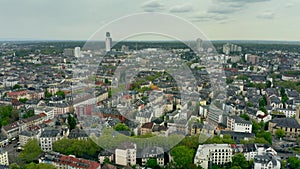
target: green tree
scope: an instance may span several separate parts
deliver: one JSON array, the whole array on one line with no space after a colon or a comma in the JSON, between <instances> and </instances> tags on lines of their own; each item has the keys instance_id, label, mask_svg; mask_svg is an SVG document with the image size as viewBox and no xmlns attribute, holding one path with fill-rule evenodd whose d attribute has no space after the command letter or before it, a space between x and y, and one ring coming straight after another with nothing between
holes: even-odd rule
<instances>
[{"instance_id":1,"label":"green tree","mask_svg":"<svg viewBox=\"0 0 300 169\"><path fill-rule=\"evenodd\" d=\"M25 118L23 119L28 118L34 116L34 109L32 109L28 110L25 114L23 114L22 118Z\"/></svg>"},{"instance_id":2,"label":"green tree","mask_svg":"<svg viewBox=\"0 0 300 169\"><path fill-rule=\"evenodd\" d=\"M282 129L278 129L275 131L275 135L277 138L281 138L285 136L285 131Z\"/></svg>"},{"instance_id":3,"label":"green tree","mask_svg":"<svg viewBox=\"0 0 300 169\"><path fill-rule=\"evenodd\" d=\"M289 165L291 169L299 169L300 167L300 160L296 157L289 157L288 160Z\"/></svg>"},{"instance_id":4,"label":"green tree","mask_svg":"<svg viewBox=\"0 0 300 169\"><path fill-rule=\"evenodd\" d=\"M42 163L37 164L33 163L31 163L27 165L26 164L25 169L56 169L56 167L50 164Z\"/></svg>"},{"instance_id":5,"label":"green tree","mask_svg":"<svg viewBox=\"0 0 300 169\"><path fill-rule=\"evenodd\" d=\"M39 144L37 140L35 139L29 139L27 143L25 144L24 149L19 155L19 159L22 160L23 160L27 163L33 162L33 161L37 160L39 155L43 152L39 146Z\"/></svg>"},{"instance_id":6,"label":"green tree","mask_svg":"<svg viewBox=\"0 0 300 169\"><path fill-rule=\"evenodd\" d=\"M0 125L3 126L4 126L18 120L19 118L19 111L13 108L12 105L2 105L4 106L0 106Z\"/></svg>"},{"instance_id":7,"label":"green tree","mask_svg":"<svg viewBox=\"0 0 300 169\"><path fill-rule=\"evenodd\" d=\"M241 114L240 117L243 118L243 119L248 121L249 120L250 120L249 116L245 113L243 114Z\"/></svg>"},{"instance_id":8,"label":"green tree","mask_svg":"<svg viewBox=\"0 0 300 169\"><path fill-rule=\"evenodd\" d=\"M65 98L65 93L62 91L60 90L56 92L55 95L60 96L64 98Z\"/></svg>"},{"instance_id":9,"label":"green tree","mask_svg":"<svg viewBox=\"0 0 300 169\"><path fill-rule=\"evenodd\" d=\"M118 123L118 124L114 126L114 129L117 131L130 131L130 128L126 125L122 123Z\"/></svg>"},{"instance_id":10,"label":"green tree","mask_svg":"<svg viewBox=\"0 0 300 169\"><path fill-rule=\"evenodd\" d=\"M9 165L9 169L20 169L21 168L18 164L14 163L13 163Z\"/></svg>"},{"instance_id":11,"label":"green tree","mask_svg":"<svg viewBox=\"0 0 300 169\"><path fill-rule=\"evenodd\" d=\"M171 151L171 154L174 160L175 164L178 168L188 168L188 165L192 163L193 163L194 150L192 149L190 149L185 146L176 146L178 147L174 147Z\"/></svg>"},{"instance_id":12,"label":"green tree","mask_svg":"<svg viewBox=\"0 0 300 169\"><path fill-rule=\"evenodd\" d=\"M146 166L152 168L159 168L159 166L157 160L158 159L153 158L149 158L146 163Z\"/></svg>"},{"instance_id":13,"label":"green tree","mask_svg":"<svg viewBox=\"0 0 300 169\"><path fill-rule=\"evenodd\" d=\"M235 154L232 158L232 167L236 166L237 167L241 167L239 168L245 169L249 168L249 164L248 162L242 153L237 153L239 154Z\"/></svg>"},{"instance_id":14,"label":"green tree","mask_svg":"<svg viewBox=\"0 0 300 169\"><path fill-rule=\"evenodd\" d=\"M98 156L98 155L102 150L94 141L89 138L90 139L85 140L69 139L63 139L56 141L53 145L53 151L58 152L62 154L69 155L75 155L76 157L85 158L96 160L97 160Z\"/></svg>"},{"instance_id":15,"label":"green tree","mask_svg":"<svg viewBox=\"0 0 300 169\"><path fill-rule=\"evenodd\" d=\"M105 157L103 161L103 164L110 164L111 162L108 157Z\"/></svg>"},{"instance_id":16,"label":"green tree","mask_svg":"<svg viewBox=\"0 0 300 169\"><path fill-rule=\"evenodd\" d=\"M20 98L19 101L23 103L27 103L25 102L29 99L25 98Z\"/></svg>"},{"instance_id":17,"label":"green tree","mask_svg":"<svg viewBox=\"0 0 300 169\"><path fill-rule=\"evenodd\" d=\"M45 92L45 98L50 98L52 95L47 89Z\"/></svg>"},{"instance_id":18,"label":"green tree","mask_svg":"<svg viewBox=\"0 0 300 169\"><path fill-rule=\"evenodd\" d=\"M76 125L76 120L74 116L70 114L68 116L68 122L69 128L70 130L75 129Z\"/></svg>"},{"instance_id":19,"label":"green tree","mask_svg":"<svg viewBox=\"0 0 300 169\"><path fill-rule=\"evenodd\" d=\"M185 146L189 148L191 148L195 150L197 150L197 149L199 145L199 136L195 135L197 136L187 136L182 139L178 145L181 146Z\"/></svg>"},{"instance_id":20,"label":"green tree","mask_svg":"<svg viewBox=\"0 0 300 169\"><path fill-rule=\"evenodd\" d=\"M18 84L16 84L12 87L13 89L14 90L19 89L23 87Z\"/></svg>"}]
</instances>

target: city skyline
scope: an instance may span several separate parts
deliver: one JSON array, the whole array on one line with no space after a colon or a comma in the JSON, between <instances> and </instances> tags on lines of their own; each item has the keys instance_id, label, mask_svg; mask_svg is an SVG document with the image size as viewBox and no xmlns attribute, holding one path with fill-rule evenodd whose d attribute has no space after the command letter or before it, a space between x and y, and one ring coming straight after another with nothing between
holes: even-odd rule
<instances>
[{"instance_id":1,"label":"city skyline","mask_svg":"<svg viewBox=\"0 0 300 169\"><path fill-rule=\"evenodd\" d=\"M153 0L140 2L136 0L130 1L115 0L114 3L94 0L74 3L68 0L60 2L59 5L52 1L46 1L40 2L33 0L26 2L14 0L12 1L1 2L0 11L0 16L4 23L1 29L0 36L0 40L86 40L102 26L121 17L139 13L150 12L158 12L162 14L173 15L186 20L194 25L201 30L208 40L254 40L299 41L300 37L296 31L300 25L297 21L299 2L295 0L289 0L284 2L279 0L245 0L241 1L235 0L228 0L224 1L218 0L208 1L190 0L183 3L179 1L172 1L168 0L164 1ZM113 37L114 41L119 39L116 33L112 32L115 36ZM188 39L194 41L197 37ZM185 34L189 31L181 31Z\"/></svg>"}]
</instances>

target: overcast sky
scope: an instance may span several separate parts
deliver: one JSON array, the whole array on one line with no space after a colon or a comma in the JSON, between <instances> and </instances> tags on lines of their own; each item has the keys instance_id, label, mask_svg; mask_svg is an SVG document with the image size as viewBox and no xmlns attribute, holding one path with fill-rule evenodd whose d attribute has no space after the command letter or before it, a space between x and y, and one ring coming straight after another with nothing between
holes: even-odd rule
<instances>
[{"instance_id":1,"label":"overcast sky","mask_svg":"<svg viewBox=\"0 0 300 169\"><path fill-rule=\"evenodd\" d=\"M0 39L38 39L61 40L88 40L98 29L112 21L125 16L137 13L148 12L160 12L158 13L177 16L186 20L197 27L209 40L277 40L300 41L300 35L299 31L300 25L300 0L196 0L151 0L147 1L137 0L0 0ZM193 40L193 33L188 28L180 26L174 22L169 23L157 15L152 16L158 21L154 24L164 32L172 27ZM141 18L136 17L136 23L128 23L124 22L118 25L118 29L110 31L114 40L123 37L118 35L118 31L125 32L129 29L134 29L137 23L144 25L151 24ZM166 23L169 27L165 28Z\"/></svg>"}]
</instances>

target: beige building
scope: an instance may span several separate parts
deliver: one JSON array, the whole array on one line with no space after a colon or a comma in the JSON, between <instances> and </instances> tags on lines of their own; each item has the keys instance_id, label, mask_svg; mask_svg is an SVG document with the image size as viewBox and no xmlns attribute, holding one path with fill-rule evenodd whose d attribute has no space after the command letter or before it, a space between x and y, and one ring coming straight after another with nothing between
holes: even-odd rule
<instances>
[{"instance_id":1,"label":"beige building","mask_svg":"<svg viewBox=\"0 0 300 169\"><path fill-rule=\"evenodd\" d=\"M232 158L233 151L230 145L231 144L206 144L204 145L199 145L194 160L194 164L198 165L199 167L199 164L202 168L207 169L213 164L221 165L227 163L231 162Z\"/></svg>"},{"instance_id":2,"label":"beige building","mask_svg":"<svg viewBox=\"0 0 300 169\"><path fill-rule=\"evenodd\" d=\"M115 160L116 164L120 165L125 166L131 165L132 166L136 164L136 154L137 148L135 143L128 142L124 142L120 147L115 150Z\"/></svg>"},{"instance_id":3,"label":"beige building","mask_svg":"<svg viewBox=\"0 0 300 169\"><path fill-rule=\"evenodd\" d=\"M9 165L8 152L3 150L2 148L0 151L0 165L4 165L8 166Z\"/></svg>"},{"instance_id":4,"label":"beige building","mask_svg":"<svg viewBox=\"0 0 300 169\"><path fill-rule=\"evenodd\" d=\"M300 106L297 106L297 108L295 118L276 118L272 119L269 123L269 130L273 133L271 134L275 135L276 130L281 129L285 131L285 136L288 138L295 138L299 137L300 133Z\"/></svg>"}]
</instances>

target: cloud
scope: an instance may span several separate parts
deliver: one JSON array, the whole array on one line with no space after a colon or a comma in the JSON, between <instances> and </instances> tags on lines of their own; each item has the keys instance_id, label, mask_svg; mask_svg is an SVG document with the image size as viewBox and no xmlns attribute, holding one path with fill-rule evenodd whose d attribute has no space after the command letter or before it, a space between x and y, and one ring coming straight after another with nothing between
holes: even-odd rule
<instances>
[{"instance_id":1,"label":"cloud","mask_svg":"<svg viewBox=\"0 0 300 169\"><path fill-rule=\"evenodd\" d=\"M142 4L142 9L143 7L144 11L148 12L152 12L161 11L163 8L164 10L164 5L157 0L150 0L152 1L148 1Z\"/></svg>"},{"instance_id":2,"label":"cloud","mask_svg":"<svg viewBox=\"0 0 300 169\"><path fill-rule=\"evenodd\" d=\"M207 13L203 13L201 14L197 14L191 17L191 21L196 22L200 22L215 21L220 21L225 22L226 19L227 21L227 17L223 15L215 14Z\"/></svg>"},{"instance_id":3,"label":"cloud","mask_svg":"<svg viewBox=\"0 0 300 169\"><path fill-rule=\"evenodd\" d=\"M234 13L242 9L240 7L224 6L214 6L210 7L207 11L208 13L221 14L227 14Z\"/></svg>"},{"instance_id":4,"label":"cloud","mask_svg":"<svg viewBox=\"0 0 300 169\"><path fill-rule=\"evenodd\" d=\"M190 4L182 4L184 5L179 5L171 7L169 11L169 12L174 13L185 13L193 11L193 6Z\"/></svg>"},{"instance_id":5,"label":"cloud","mask_svg":"<svg viewBox=\"0 0 300 169\"><path fill-rule=\"evenodd\" d=\"M262 19L273 19L275 14L273 12L267 11L265 12L264 12L257 16L257 18Z\"/></svg>"}]
</instances>

